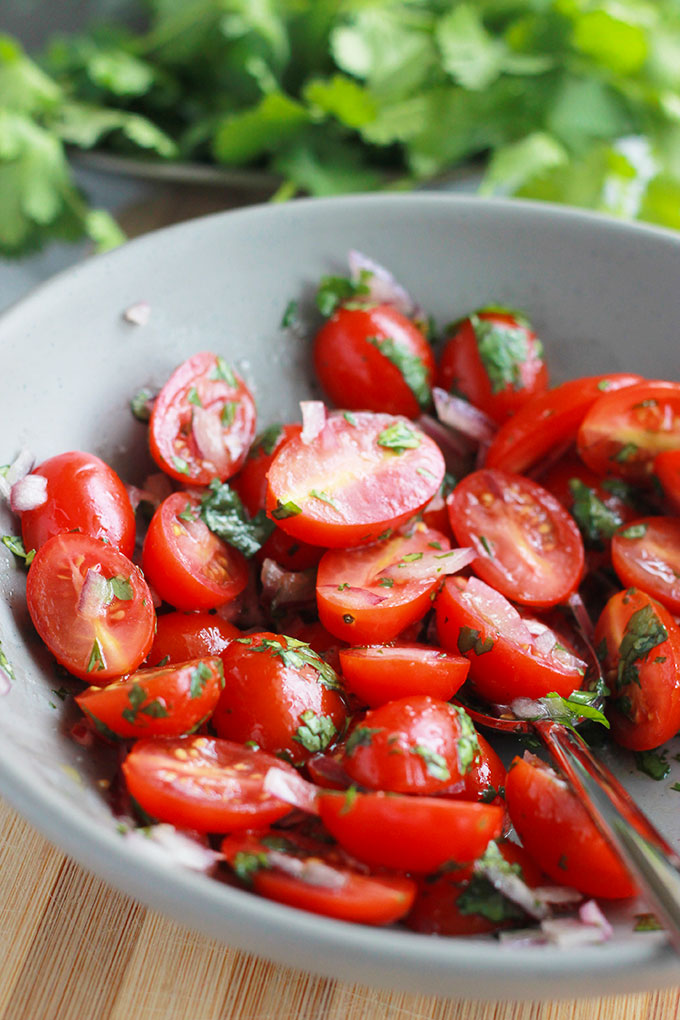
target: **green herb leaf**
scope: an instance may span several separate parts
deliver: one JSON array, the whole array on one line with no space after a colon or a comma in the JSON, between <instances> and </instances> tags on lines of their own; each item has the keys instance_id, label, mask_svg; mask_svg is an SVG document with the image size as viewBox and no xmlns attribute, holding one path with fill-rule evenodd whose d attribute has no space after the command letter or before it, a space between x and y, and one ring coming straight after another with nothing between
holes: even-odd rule
<instances>
[{"instance_id":1,"label":"green herb leaf","mask_svg":"<svg viewBox=\"0 0 680 1020\"><path fill-rule=\"evenodd\" d=\"M29 566L35 556L36 550L32 549L26 552L22 538L18 536L4 535L2 538L2 543L18 558L24 561L25 566Z\"/></svg>"},{"instance_id":2,"label":"green herb leaf","mask_svg":"<svg viewBox=\"0 0 680 1020\"><path fill-rule=\"evenodd\" d=\"M408 449L417 449L421 444L421 438L403 422L398 421L383 430L377 437L377 444L383 447L393 450L397 453L401 453Z\"/></svg>"},{"instance_id":3,"label":"green herb leaf","mask_svg":"<svg viewBox=\"0 0 680 1020\"><path fill-rule=\"evenodd\" d=\"M651 603L634 612L628 620L619 649L619 659L617 671L617 687L620 688L631 683L640 686L638 664L647 659L653 649L667 640L668 634L666 629L659 619Z\"/></svg>"},{"instance_id":4,"label":"green herb leaf","mask_svg":"<svg viewBox=\"0 0 680 1020\"><path fill-rule=\"evenodd\" d=\"M250 518L238 494L226 483L214 478L201 500L200 517L211 531L240 551L247 557L252 557L262 546L271 534L275 527L263 511Z\"/></svg>"},{"instance_id":5,"label":"green herb leaf","mask_svg":"<svg viewBox=\"0 0 680 1020\"><path fill-rule=\"evenodd\" d=\"M627 527L618 532L619 536L626 539L631 540L642 538L646 534L647 528L647 523L637 523L639 524L634 524Z\"/></svg>"},{"instance_id":6,"label":"green herb leaf","mask_svg":"<svg viewBox=\"0 0 680 1020\"><path fill-rule=\"evenodd\" d=\"M478 759L481 753L477 733L471 718L462 706L454 705L452 707L458 715L460 734L457 740L457 751L459 770L463 775L470 771L474 761Z\"/></svg>"},{"instance_id":7,"label":"green herb leaf","mask_svg":"<svg viewBox=\"0 0 680 1020\"><path fill-rule=\"evenodd\" d=\"M206 663L200 662L192 671L190 677L190 696L192 699L202 696L207 682L212 677L212 671Z\"/></svg>"},{"instance_id":8,"label":"green herb leaf","mask_svg":"<svg viewBox=\"0 0 680 1020\"><path fill-rule=\"evenodd\" d=\"M301 724L292 738L301 744L307 750L313 753L324 751L333 741L337 735L337 730L330 716L317 715L313 710L309 709L302 712L300 716Z\"/></svg>"},{"instance_id":9,"label":"green herb leaf","mask_svg":"<svg viewBox=\"0 0 680 1020\"><path fill-rule=\"evenodd\" d=\"M516 391L522 389L521 368L531 355L531 349L525 328L486 319L481 319L476 313L469 317L475 334L478 351L490 382L493 393L501 392L509 387Z\"/></svg>"},{"instance_id":10,"label":"green herb leaf","mask_svg":"<svg viewBox=\"0 0 680 1020\"><path fill-rule=\"evenodd\" d=\"M431 392L428 380L427 370L423 360L395 342L393 338L367 337L367 341L377 348L400 372L406 384L415 398L421 410L427 409L431 402Z\"/></svg>"},{"instance_id":11,"label":"green herb leaf","mask_svg":"<svg viewBox=\"0 0 680 1020\"><path fill-rule=\"evenodd\" d=\"M316 294L316 305L323 316L330 317L341 306L352 300L367 296L370 291L363 275L357 282L345 277L335 276L322 276Z\"/></svg>"},{"instance_id":12,"label":"green herb leaf","mask_svg":"<svg viewBox=\"0 0 680 1020\"><path fill-rule=\"evenodd\" d=\"M381 728L372 728L359 725L354 728L348 737L345 743L345 754L350 757L358 747L370 746L374 735L381 732Z\"/></svg>"},{"instance_id":13,"label":"green herb leaf","mask_svg":"<svg viewBox=\"0 0 680 1020\"><path fill-rule=\"evenodd\" d=\"M279 520L298 515L302 512L301 508L292 501L277 501L276 507L271 511L271 515L275 520Z\"/></svg>"},{"instance_id":14,"label":"green herb leaf","mask_svg":"<svg viewBox=\"0 0 680 1020\"><path fill-rule=\"evenodd\" d=\"M460 628L457 644L458 649L463 656L469 651L473 650L477 656L490 651L493 647L493 640L488 637L482 640L480 631L466 626Z\"/></svg>"},{"instance_id":15,"label":"green herb leaf","mask_svg":"<svg viewBox=\"0 0 680 1020\"><path fill-rule=\"evenodd\" d=\"M670 765L666 759L668 752L660 752L652 750L636 751L635 756L636 765L637 769L657 781L667 778L670 773Z\"/></svg>"},{"instance_id":16,"label":"green herb leaf","mask_svg":"<svg viewBox=\"0 0 680 1020\"><path fill-rule=\"evenodd\" d=\"M222 356L217 356L215 366L211 371L209 377L210 379L225 381L227 385L235 389L238 385L236 377L233 371Z\"/></svg>"},{"instance_id":17,"label":"green herb leaf","mask_svg":"<svg viewBox=\"0 0 680 1020\"><path fill-rule=\"evenodd\" d=\"M619 514L609 507L598 497L593 489L586 485L578 478L570 478L568 485L573 498L571 512L583 536L585 543L592 548L603 549L606 543L613 535L623 522Z\"/></svg>"},{"instance_id":18,"label":"green herb leaf","mask_svg":"<svg viewBox=\"0 0 680 1020\"><path fill-rule=\"evenodd\" d=\"M142 422L148 422L150 418L153 401L155 398L155 392L146 387L139 390L130 400L130 408L135 418Z\"/></svg>"},{"instance_id":19,"label":"green herb leaf","mask_svg":"<svg viewBox=\"0 0 680 1020\"><path fill-rule=\"evenodd\" d=\"M427 773L437 780L445 782L451 778L451 774L444 757L439 753L421 744L418 744L411 748L411 752L422 758L425 763Z\"/></svg>"}]
</instances>

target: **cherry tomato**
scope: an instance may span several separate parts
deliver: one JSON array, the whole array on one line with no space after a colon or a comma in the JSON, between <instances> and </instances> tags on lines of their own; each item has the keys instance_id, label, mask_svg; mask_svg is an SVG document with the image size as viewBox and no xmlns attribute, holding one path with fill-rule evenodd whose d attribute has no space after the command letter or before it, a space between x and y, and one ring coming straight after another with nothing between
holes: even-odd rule
<instances>
[{"instance_id":1,"label":"cherry tomato","mask_svg":"<svg viewBox=\"0 0 680 1020\"><path fill-rule=\"evenodd\" d=\"M469 661L463 657L425 644L405 644L401 645L375 645L341 649L339 655L342 673L347 687L362 702L374 708L392 700L413 695L426 694L447 702L462 685L469 671Z\"/></svg>"},{"instance_id":2,"label":"cherry tomato","mask_svg":"<svg viewBox=\"0 0 680 1020\"><path fill-rule=\"evenodd\" d=\"M680 728L680 630L667 610L643 591L629 589L613 596L603 610L595 629L595 643L603 668L606 683L612 693L607 709L613 736L622 746L635 750L649 750L669 740Z\"/></svg>"},{"instance_id":3,"label":"cherry tomato","mask_svg":"<svg viewBox=\"0 0 680 1020\"><path fill-rule=\"evenodd\" d=\"M451 796L486 803L502 803L504 796L506 770L500 758L482 734L477 732L478 754L473 757L469 770L463 774L463 789L460 793L456 790L446 791Z\"/></svg>"},{"instance_id":4,"label":"cherry tomato","mask_svg":"<svg viewBox=\"0 0 680 1020\"><path fill-rule=\"evenodd\" d=\"M449 548L448 540L444 536L421 525L417 525L410 534L398 534L364 548L344 550L328 550L321 559L317 573L316 593L319 616L326 629L348 643L374 643L391 641L410 624L423 617L431 605L430 596L440 582ZM416 570L421 570L422 576L414 576Z\"/></svg>"},{"instance_id":5,"label":"cherry tomato","mask_svg":"<svg viewBox=\"0 0 680 1020\"><path fill-rule=\"evenodd\" d=\"M103 735L125 738L149 736L178 736L190 732L211 715L224 684L221 658L198 658L181 664L139 670L127 677L102 687L91 687L76 697L79 707Z\"/></svg>"},{"instance_id":6,"label":"cherry tomato","mask_svg":"<svg viewBox=\"0 0 680 1020\"><path fill-rule=\"evenodd\" d=\"M464 863L480 857L490 840L500 836L504 812L500 807L438 797L416 796L382 792L360 793L353 787L344 793L323 789L319 795L319 810L323 823L344 849L370 866L385 867L418 874L428 874L450 862Z\"/></svg>"},{"instance_id":7,"label":"cherry tomato","mask_svg":"<svg viewBox=\"0 0 680 1020\"><path fill-rule=\"evenodd\" d=\"M180 610L207 610L233 600L246 586L248 578L248 566L245 557L236 549L226 543L210 530L200 516L200 500L189 494L177 491L165 499L154 513L144 541L142 556L143 570L161 599Z\"/></svg>"},{"instance_id":8,"label":"cherry tomato","mask_svg":"<svg viewBox=\"0 0 680 1020\"><path fill-rule=\"evenodd\" d=\"M129 792L146 813L161 821L168 822L180 828L192 828L201 832L222 833L269 825L286 815L291 806L267 791L264 778L270 768L284 770L297 779L297 773L290 765L259 750L252 750L230 741L203 736L190 735L181 737L160 737L138 740L123 763L122 770Z\"/></svg>"},{"instance_id":9,"label":"cherry tomato","mask_svg":"<svg viewBox=\"0 0 680 1020\"><path fill-rule=\"evenodd\" d=\"M376 540L389 528L398 527L424 507L437 491L444 476L444 459L437 445L411 422L403 418L365 412L332 413L317 437L305 444L300 437L293 437L279 450L268 472L267 511L288 534L313 544L334 548L355 546Z\"/></svg>"},{"instance_id":10,"label":"cherry tomato","mask_svg":"<svg viewBox=\"0 0 680 1020\"><path fill-rule=\"evenodd\" d=\"M223 481L236 473L244 461L255 433L256 413L253 397L245 383L221 358L209 352L203 352L193 356L176 369L161 390L154 403L149 424L149 441L151 454L162 470L178 481L207 486L215 476Z\"/></svg>"},{"instance_id":11,"label":"cherry tomato","mask_svg":"<svg viewBox=\"0 0 680 1020\"><path fill-rule=\"evenodd\" d=\"M506 800L509 814L526 850L541 868L557 883L569 885L587 895L602 898L623 898L635 895L635 886L623 864L595 827L581 803L563 780L545 764L532 756L531 762L515 757L508 772L506 782Z\"/></svg>"},{"instance_id":12,"label":"cherry tomato","mask_svg":"<svg viewBox=\"0 0 680 1020\"><path fill-rule=\"evenodd\" d=\"M222 655L233 639L241 636L241 630L214 614L203 612L191 613L171 612L158 616L156 626L156 631L152 647L147 658L149 665L155 666L185 662L190 659Z\"/></svg>"},{"instance_id":13,"label":"cherry tomato","mask_svg":"<svg viewBox=\"0 0 680 1020\"><path fill-rule=\"evenodd\" d=\"M676 512L680 511L680 449L659 453L654 460L653 473L658 480L663 490L664 495Z\"/></svg>"},{"instance_id":14,"label":"cherry tomato","mask_svg":"<svg viewBox=\"0 0 680 1020\"><path fill-rule=\"evenodd\" d=\"M680 518L655 516L642 518L631 522L617 531L612 540L612 564L623 585L640 588L660 602L675 615L680 614Z\"/></svg>"},{"instance_id":15,"label":"cherry tomato","mask_svg":"<svg viewBox=\"0 0 680 1020\"><path fill-rule=\"evenodd\" d=\"M680 383L644 382L635 386L601 396L584 417L578 432L578 452L586 464L600 474L612 474L639 483L648 481L653 471L655 457L661 452L680 449Z\"/></svg>"},{"instance_id":16,"label":"cherry tomato","mask_svg":"<svg viewBox=\"0 0 680 1020\"><path fill-rule=\"evenodd\" d=\"M29 613L38 633L58 662L76 676L98 685L136 669L147 655L152 643L155 619L151 594L140 570L126 557L112 546L90 536L73 532L52 536L38 551L29 569L26 591Z\"/></svg>"},{"instance_id":17,"label":"cherry tomato","mask_svg":"<svg viewBox=\"0 0 680 1020\"><path fill-rule=\"evenodd\" d=\"M510 599L526 605L548 607L564 601L577 587L583 571L585 549L577 526L558 501L543 487L523 476L485 469L466 476L454 489L448 500L451 525L459 544L475 548L477 555L471 566L480 577Z\"/></svg>"},{"instance_id":18,"label":"cherry tomato","mask_svg":"<svg viewBox=\"0 0 680 1020\"><path fill-rule=\"evenodd\" d=\"M303 763L312 753L323 751L337 740L344 727L346 713L341 684L332 668L306 644L293 638L262 631L233 641L223 655L226 683L213 717L213 723L219 736L244 743L252 741L266 751L285 756L295 763Z\"/></svg>"},{"instance_id":19,"label":"cherry tomato","mask_svg":"<svg viewBox=\"0 0 680 1020\"><path fill-rule=\"evenodd\" d=\"M453 334L446 342L440 358L436 380L439 387L465 398L500 424L519 409L530 398L544 392L547 386L548 374L542 355L542 346L527 322L520 314L492 308L481 310L457 323Z\"/></svg>"},{"instance_id":20,"label":"cherry tomato","mask_svg":"<svg viewBox=\"0 0 680 1020\"><path fill-rule=\"evenodd\" d=\"M380 304L370 307L340 307L318 332L314 342L314 367L322 386L335 405L345 408L403 415L414 419L430 404L430 389L434 375L435 365L433 353L423 333L403 314L390 305Z\"/></svg>"},{"instance_id":21,"label":"cherry tomato","mask_svg":"<svg viewBox=\"0 0 680 1020\"><path fill-rule=\"evenodd\" d=\"M502 425L489 447L485 463L488 468L499 468L509 472L522 473L558 448L574 441L584 415L596 400L608 391L632 385L641 381L639 376L620 373L604 376L585 377L566 382L530 400Z\"/></svg>"},{"instance_id":22,"label":"cherry tomato","mask_svg":"<svg viewBox=\"0 0 680 1020\"><path fill-rule=\"evenodd\" d=\"M51 537L64 532L77 531L109 542L130 559L134 550L135 540L135 516L126 488L116 473L101 459L89 453L71 451L48 459L31 472L47 479L47 500L40 507L21 513L21 525L25 550L38 549Z\"/></svg>"}]
</instances>

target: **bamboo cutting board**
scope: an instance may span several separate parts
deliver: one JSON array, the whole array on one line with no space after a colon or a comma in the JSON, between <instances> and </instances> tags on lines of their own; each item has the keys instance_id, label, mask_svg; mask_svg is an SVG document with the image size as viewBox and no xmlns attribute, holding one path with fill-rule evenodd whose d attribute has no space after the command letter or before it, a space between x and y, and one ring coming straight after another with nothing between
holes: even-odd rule
<instances>
[{"instance_id":1,"label":"bamboo cutting board","mask_svg":"<svg viewBox=\"0 0 680 1020\"><path fill-rule=\"evenodd\" d=\"M672 1020L680 1015L680 990L559 1003L475 1003L380 991L305 974L224 946L161 917L94 878L52 846L0 800L0 1020Z\"/></svg>"}]
</instances>

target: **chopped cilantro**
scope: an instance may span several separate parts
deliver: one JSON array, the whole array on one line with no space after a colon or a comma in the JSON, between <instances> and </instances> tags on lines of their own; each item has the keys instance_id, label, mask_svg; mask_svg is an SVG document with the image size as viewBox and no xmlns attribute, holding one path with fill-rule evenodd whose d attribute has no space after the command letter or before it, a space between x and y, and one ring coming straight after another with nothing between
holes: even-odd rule
<instances>
[{"instance_id":1,"label":"chopped cilantro","mask_svg":"<svg viewBox=\"0 0 680 1020\"><path fill-rule=\"evenodd\" d=\"M204 407L199 394L195 386L191 386L187 394L187 401L195 406L200 407Z\"/></svg>"},{"instance_id":2,"label":"chopped cilantro","mask_svg":"<svg viewBox=\"0 0 680 1020\"><path fill-rule=\"evenodd\" d=\"M258 453L262 452L268 456L272 454L279 441L283 431L283 426L277 423L269 426L256 438L250 451L249 458Z\"/></svg>"},{"instance_id":3,"label":"chopped cilantro","mask_svg":"<svg viewBox=\"0 0 680 1020\"><path fill-rule=\"evenodd\" d=\"M239 851L235 854L231 863L231 867L238 878L246 884L252 884L252 879L254 874L261 869L270 867L267 853L263 851L254 853L245 851Z\"/></svg>"},{"instance_id":4,"label":"chopped cilantro","mask_svg":"<svg viewBox=\"0 0 680 1020\"><path fill-rule=\"evenodd\" d=\"M220 419L221 425L225 428L229 428L234 423L238 404L236 401L227 401L223 406L220 415Z\"/></svg>"},{"instance_id":5,"label":"chopped cilantro","mask_svg":"<svg viewBox=\"0 0 680 1020\"><path fill-rule=\"evenodd\" d=\"M488 652L493 648L493 640L488 637L482 640L480 631L466 626L460 628L457 644L458 648L461 654L465 655L468 651L472 650L479 656Z\"/></svg>"},{"instance_id":6,"label":"chopped cilantro","mask_svg":"<svg viewBox=\"0 0 680 1020\"><path fill-rule=\"evenodd\" d=\"M478 351L491 385L492 393L498 393L509 387L515 390L522 389L521 367L530 358L531 350L526 328L481 318L476 313L469 317L475 334Z\"/></svg>"},{"instance_id":7,"label":"chopped cilantro","mask_svg":"<svg viewBox=\"0 0 680 1020\"><path fill-rule=\"evenodd\" d=\"M352 731L346 741L345 746L345 754L350 757L358 747L366 746L370 746L374 735L381 732L381 728L371 728L363 726L356 726Z\"/></svg>"},{"instance_id":8,"label":"chopped cilantro","mask_svg":"<svg viewBox=\"0 0 680 1020\"><path fill-rule=\"evenodd\" d=\"M342 686L333 668L326 662L307 644L289 636L284 636L282 641L275 638L261 638L258 643L252 645L253 652L270 654L279 658L286 667L297 669L311 667L316 673L316 680L324 687L329 690L341 690ZM250 639L235 639L241 643L251 644Z\"/></svg>"},{"instance_id":9,"label":"chopped cilantro","mask_svg":"<svg viewBox=\"0 0 680 1020\"><path fill-rule=\"evenodd\" d=\"M313 710L309 709L302 712L300 716L301 724L292 738L301 744L307 750L313 753L324 751L333 741L337 734L337 730L330 716L317 715Z\"/></svg>"},{"instance_id":10,"label":"chopped cilantro","mask_svg":"<svg viewBox=\"0 0 680 1020\"><path fill-rule=\"evenodd\" d=\"M680 782L674 782L670 787L670 789L674 792L680 792Z\"/></svg>"},{"instance_id":11,"label":"chopped cilantro","mask_svg":"<svg viewBox=\"0 0 680 1020\"><path fill-rule=\"evenodd\" d=\"M359 791L355 785L351 785L345 792L343 805L339 814L346 814L351 810L356 800Z\"/></svg>"},{"instance_id":12,"label":"chopped cilantro","mask_svg":"<svg viewBox=\"0 0 680 1020\"><path fill-rule=\"evenodd\" d=\"M425 410L431 402L431 394L426 367L423 360L395 342L393 338L366 337L367 341L377 348L400 372L406 384L415 398L421 410Z\"/></svg>"},{"instance_id":13,"label":"chopped cilantro","mask_svg":"<svg viewBox=\"0 0 680 1020\"><path fill-rule=\"evenodd\" d=\"M410 749L415 754L422 758L426 766L426 771L434 778L440 781L447 781L451 778L451 774L444 757L439 753L421 744L418 744Z\"/></svg>"},{"instance_id":14,"label":"chopped cilantro","mask_svg":"<svg viewBox=\"0 0 680 1020\"><path fill-rule=\"evenodd\" d=\"M134 597L134 591L129 577L122 575L116 575L108 580L108 586L111 594L111 598L116 598L122 601L131 601Z\"/></svg>"},{"instance_id":15,"label":"chopped cilantro","mask_svg":"<svg viewBox=\"0 0 680 1020\"><path fill-rule=\"evenodd\" d=\"M479 535L479 540L485 551L489 557L494 558L493 546L487 537L483 535Z\"/></svg>"},{"instance_id":16,"label":"chopped cilantro","mask_svg":"<svg viewBox=\"0 0 680 1020\"><path fill-rule=\"evenodd\" d=\"M635 760L637 769L657 781L667 778L670 773L670 765L667 760L667 752L660 752L652 750L635 751Z\"/></svg>"},{"instance_id":17,"label":"chopped cilantro","mask_svg":"<svg viewBox=\"0 0 680 1020\"><path fill-rule=\"evenodd\" d=\"M621 447L617 452L610 457L610 459L620 463L625 463L634 458L638 451L638 447L635 443L629 442L621 446Z\"/></svg>"},{"instance_id":18,"label":"chopped cilantro","mask_svg":"<svg viewBox=\"0 0 680 1020\"><path fill-rule=\"evenodd\" d=\"M15 675L14 670L11 664L2 648L2 644L0 641L0 670L2 670L10 680L15 679Z\"/></svg>"},{"instance_id":19,"label":"chopped cilantro","mask_svg":"<svg viewBox=\"0 0 680 1020\"><path fill-rule=\"evenodd\" d=\"M112 742L118 742L121 738L103 722L84 706L81 706L82 710L89 720L97 733L104 738Z\"/></svg>"},{"instance_id":20,"label":"chopped cilantro","mask_svg":"<svg viewBox=\"0 0 680 1020\"><path fill-rule=\"evenodd\" d=\"M177 515L178 519L188 523L194 522L198 516L198 509L194 507L190 501L187 501L185 508Z\"/></svg>"},{"instance_id":21,"label":"chopped cilantro","mask_svg":"<svg viewBox=\"0 0 680 1020\"><path fill-rule=\"evenodd\" d=\"M321 278L316 295L316 305L323 316L330 317L342 305L351 300L368 296L370 291L366 281L369 274L362 273L358 281L354 281L346 277L328 275Z\"/></svg>"},{"instance_id":22,"label":"chopped cilantro","mask_svg":"<svg viewBox=\"0 0 680 1020\"><path fill-rule=\"evenodd\" d=\"M136 419L142 422L148 422L150 418L153 402L155 398L155 392L148 388L142 388L130 399L130 408L132 413Z\"/></svg>"},{"instance_id":23,"label":"chopped cilantro","mask_svg":"<svg viewBox=\"0 0 680 1020\"><path fill-rule=\"evenodd\" d=\"M383 577L378 583L379 586L390 588L393 587L394 583L393 579L388 577Z\"/></svg>"},{"instance_id":24,"label":"chopped cilantro","mask_svg":"<svg viewBox=\"0 0 680 1020\"><path fill-rule=\"evenodd\" d=\"M591 548L603 549L606 541L610 539L622 523L622 519L618 513L609 507L598 497L593 489L586 485L578 478L570 478L568 485L573 498L571 512L581 532L585 542Z\"/></svg>"},{"instance_id":25,"label":"chopped cilantro","mask_svg":"<svg viewBox=\"0 0 680 1020\"><path fill-rule=\"evenodd\" d=\"M276 520L285 519L299 514L302 512L300 507L292 501L283 502L277 499L276 507L271 512L272 517Z\"/></svg>"},{"instance_id":26,"label":"chopped cilantro","mask_svg":"<svg viewBox=\"0 0 680 1020\"><path fill-rule=\"evenodd\" d=\"M647 524L643 522L639 523L633 524L618 532L618 536L629 540L633 540L641 538L646 534L647 528Z\"/></svg>"},{"instance_id":27,"label":"chopped cilantro","mask_svg":"<svg viewBox=\"0 0 680 1020\"><path fill-rule=\"evenodd\" d=\"M188 475L190 471L188 462L183 458L176 455L172 455L172 461L173 465L178 472Z\"/></svg>"},{"instance_id":28,"label":"chopped cilantro","mask_svg":"<svg viewBox=\"0 0 680 1020\"><path fill-rule=\"evenodd\" d=\"M635 932L658 931L663 930L663 927L654 914L649 913L634 914L635 923L633 929Z\"/></svg>"},{"instance_id":29,"label":"chopped cilantro","mask_svg":"<svg viewBox=\"0 0 680 1020\"><path fill-rule=\"evenodd\" d=\"M474 876L463 889L456 901L456 908L463 915L477 914L494 923L500 923L509 920L518 920L526 918L526 914L521 908L506 897L499 891L483 876Z\"/></svg>"},{"instance_id":30,"label":"chopped cilantro","mask_svg":"<svg viewBox=\"0 0 680 1020\"><path fill-rule=\"evenodd\" d=\"M309 492L309 496L327 504L336 510L340 509L336 501L329 494L322 490L312 489Z\"/></svg>"},{"instance_id":31,"label":"chopped cilantro","mask_svg":"<svg viewBox=\"0 0 680 1020\"><path fill-rule=\"evenodd\" d=\"M634 612L628 620L619 649L619 658L617 674L617 687L622 687L634 682L640 687L640 682L637 664L647 658L651 650L667 640L668 633L665 627L660 621L653 606L649 604Z\"/></svg>"},{"instance_id":32,"label":"chopped cilantro","mask_svg":"<svg viewBox=\"0 0 680 1020\"><path fill-rule=\"evenodd\" d=\"M297 324L298 306L297 300L291 299L288 303L284 311L280 324L282 329L289 329Z\"/></svg>"},{"instance_id":33,"label":"chopped cilantro","mask_svg":"<svg viewBox=\"0 0 680 1020\"><path fill-rule=\"evenodd\" d=\"M212 671L206 662L200 662L192 671L190 677L190 696L192 699L202 696L207 682L212 676Z\"/></svg>"},{"instance_id":34,"label":"chopped cilantro","mask_svg":"<svg viewBox=\"0 0 680 1020\"><path fill-rule=\"evenodd\" d=\"M86 668L87 672L98 671L105 669L106 665L102 649L98 638L95 638Z\"/></svg>"},{"instance_id":35,"label":"chopped cilantro","mask_svg":"<svg viewBox=\"0 0 680 1020\"><path fill-rule=\"evenodd\" d=\"M602 691L592 691L576 690L567 699L554 692L550 692L544 697L537 699L535 703L541 707L541 714L527 718L542 718L546 716L572 729L583 719L598 723L608 729L610 725L608 720L602 711L596 705L606 693Z\"/></svg>"},{"instance_id":36,"label":"chopped cilantro","mask_svg":"<svg viewBox=\"0 0 680 1020\"><path fill-rule=\"evenodd\" d=\"M215 380L221 380L226 382L228 386L235 389L238 385L237 379L233 371L222 356L217 356L215 365L208 378Z\"/></svg>"},{"instance_id":37,"label":"chopped cilantro","mask_svg":"<svg viewBox=\"0 0 680 1020\"><path fill-rule=\"evenodd\" d=\"M353 413L349 411L343 412L343 416L350 426L356 427L358 423L356 417Z\"/></svg>"},{"instance_id":38,"label":"chopped cilantro","mask_svg":"<svg viewBox=\"0 0 680 1020\"><path fill-rule=\"evenodd\" d=\"M398 563L396 567L404 567L410 563L419 561L423 556L423 552L414 552L405 554Z\"/></svg>"},{"instance_id":39,"label":"chopped cilantro","mask_svg":"<svg viewBox=\"0 0 680 1020\"><path fill-rule=\"evenodd\" d=\"M36 550L32 549L26 552L23 541L20 536L4 535L2 538L2 543L18 558L23 560L26 566L29 566L35 556Z\"/></svg>"},{"instance_id":40,"label":"chopped cilantro","mask_svg":"<svg viewBox=\"0 0 680 1020\"><path fill-rule=\"evenodd\" d=\"M408 449L415 449L420 446L421 440L419 436L403 422L397 421L382 431L377 438L377 444L385 448L393 450L397 453L401 453Z\"/></svg>"},{"instance_id":41,"label":"chopped cilantro","mask_svg":"<svg viewBox=\"0 0 680 1020\"><path fill-rule=\"evenodd\" d=\"M458 716L460 733L457 739L457 753L459 769L463 775L469 772L474 762L480 755L480 748L477 733L471 718L462 706L452 705Z\"/></svg>"},{"instance_id":42,"label":"chopped cilantro","mask_svg":"<svg viewBox=\"0 0 680 1020\"><path fill-rule=\"evenodd\" d=\"M267 517L264 511L260 511L251 519L238 495L228 484L217 479L213 479L201 501L200 516L210 530L248 557L252 557L262 546L271 534L275 526Z\"/></svg>"}]
</instances>

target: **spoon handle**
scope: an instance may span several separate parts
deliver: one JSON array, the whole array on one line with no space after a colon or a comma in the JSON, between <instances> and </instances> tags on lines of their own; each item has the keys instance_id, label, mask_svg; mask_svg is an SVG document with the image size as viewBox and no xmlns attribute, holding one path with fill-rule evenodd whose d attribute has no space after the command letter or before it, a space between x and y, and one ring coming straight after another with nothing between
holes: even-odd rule
<instances>
[{"instance_id":1,"label":"spoon handle","mask_svg":"<svg viewBox=\"0 0 680 1020\"><path fill-rule=\"evenodd\" d=\"M658 915L675 950L680 954L680 858L605 765L593 756L588 746L578 734L555 722L542 720L534 723L535 729L552 753L600 832L617 851L636 880L641 893Z\"/></svg>"}]
</instances>

